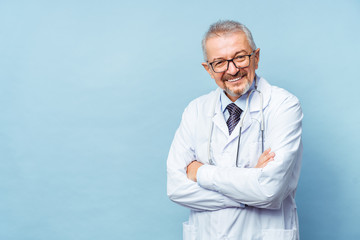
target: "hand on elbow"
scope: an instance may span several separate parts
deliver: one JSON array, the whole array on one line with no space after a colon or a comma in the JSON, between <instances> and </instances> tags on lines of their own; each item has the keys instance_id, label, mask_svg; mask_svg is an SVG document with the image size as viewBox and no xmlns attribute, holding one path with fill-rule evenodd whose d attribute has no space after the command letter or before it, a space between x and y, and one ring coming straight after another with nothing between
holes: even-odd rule
<instances>
[{"instance_id":1,"label":"hand on elbow","mask_svg":"<svg viewBox=\"0 0 360 240\"><path fill-rule=\"evenodd\" d=\"M254 167L257 168L264 168L269 162L274 160L275 154L274 152L271 152L271 148L269 148L263 152L259 158L256 166Z\"/></svg>"},{"instance_id":2,"label":"hand on elbow","mask_svg":"<svg viewBox=\"0 0 360 240\"><path fill-rule=\"evenodd\" d=\"M199 168L203 165L203 164L195 160L196 161L191 162L187 167L187 171L186 171L188 179L193 180L191 181L197 182L197 178L196 177L198 169Z\"/></svg>"}]
</instances>

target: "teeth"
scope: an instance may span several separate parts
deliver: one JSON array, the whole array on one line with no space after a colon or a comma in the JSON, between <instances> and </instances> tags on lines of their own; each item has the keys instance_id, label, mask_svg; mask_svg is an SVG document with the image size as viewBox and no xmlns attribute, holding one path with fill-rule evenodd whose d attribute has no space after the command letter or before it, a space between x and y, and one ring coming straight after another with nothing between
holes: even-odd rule
<instances>
[{"instance_id":1,"label":"teeth","mask_svg":"<svg viewBox=\"0 0 360 240\"><path fill-rule=\"evenodd\" d=\"M240 79L242 78L240 77L238 78L230 80L226 80L229 82L234 82L239 80Z\"/></svg>"}]
</instances>

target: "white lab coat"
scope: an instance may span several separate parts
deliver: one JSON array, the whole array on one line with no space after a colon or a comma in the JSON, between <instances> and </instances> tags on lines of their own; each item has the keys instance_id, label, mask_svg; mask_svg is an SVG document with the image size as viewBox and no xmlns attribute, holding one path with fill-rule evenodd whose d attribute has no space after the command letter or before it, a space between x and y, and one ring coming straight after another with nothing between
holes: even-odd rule
<instances>
[{"instance_id":1,"label":"white lab coat","mask_svg":"<svg viewBox=\"0 0 360 240\"><path fill-rule=\"evenodd\" d=\"M273 161L262 169L254 168L261 153L260 116L260 96L255 92L250 101L250 111L245 117L242 130L239 160L239 167L235 167L235 161L239 128L239 123L230 136L220 105L220 88L191 102L184 111L181 123L175 135L169 154L167 164L167 192L170 199L179 204L191 209L189 220L183 224L183 240L216 240L220 239L239 240L299 240L298 223L295 200L295 194L300 172L302 152L301 134L302 130L301 123L303 116L298 99L287 91L271 85L264 79L259 78L258 89L263 93L263 105L265 128L265 149L270 147L276 155ZM199 168L197 175L198 183L187 179L186 168L194 159L206 164ZM214 123L211 148L215 166L208 163L208 143L212 121Z\"/></svg>"}]
</instances>

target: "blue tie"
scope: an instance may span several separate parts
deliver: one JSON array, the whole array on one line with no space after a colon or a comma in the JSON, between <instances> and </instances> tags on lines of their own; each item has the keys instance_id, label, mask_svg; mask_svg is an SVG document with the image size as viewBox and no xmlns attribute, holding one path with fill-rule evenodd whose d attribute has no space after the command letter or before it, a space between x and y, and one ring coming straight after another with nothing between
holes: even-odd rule
<instances>
[{"instance_id":1,"label":"blue tie","mask_svg":"<svg viewBox=\"0 0 360 240\"><path fill-rule=\"evenodd\" d=\"M230 103L226 108L229 112L230 113L230 117L228 118L227 123L226 121L229 130L229 134L230 136L232 132L236 126L240 119L240 114L241 116L242 110L234 103Z\"/></svg>"}]
</instances>

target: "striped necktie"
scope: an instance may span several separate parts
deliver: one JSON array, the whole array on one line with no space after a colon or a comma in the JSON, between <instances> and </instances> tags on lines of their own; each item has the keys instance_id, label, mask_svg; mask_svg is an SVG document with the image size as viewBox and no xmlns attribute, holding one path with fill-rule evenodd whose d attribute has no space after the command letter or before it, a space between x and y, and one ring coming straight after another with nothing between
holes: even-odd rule
<instances>
[{"instance_id":1,"label":"striped necktie","mask_svg":"<svg viewBox=\"0 0 360 240\"><path fill-rule=\"evenodd\" d=\"M226 108L229 112L230 113L230 117L228 118L227 123L226 121L229 130L229 134L230 136L232 132L236 126L240 119L240 114L241 116L242 110L234 103L230 103Z\"/></svg>"}]
</instances>

